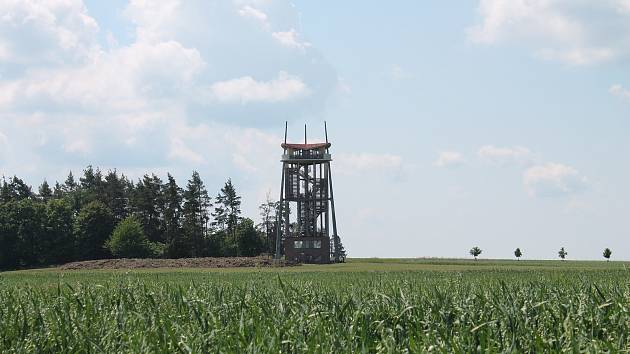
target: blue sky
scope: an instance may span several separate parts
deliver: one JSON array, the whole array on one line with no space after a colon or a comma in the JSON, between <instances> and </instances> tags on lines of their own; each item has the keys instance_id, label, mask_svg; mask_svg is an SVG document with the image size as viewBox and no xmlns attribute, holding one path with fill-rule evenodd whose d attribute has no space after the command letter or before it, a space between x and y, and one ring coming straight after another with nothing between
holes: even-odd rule
<instances>
[{"instance_id":1,"label":"blue sky","mask_svg":"<svg viewBox=\"0 0 630 354\"><path fill-rule=\"evenodd\" d=\"M361 1L175 1L26 0L0 2L0 138L0 174L18 174L31 184L64 179L70 169L78 174L87 164L120 170L135 179L146 172L173 173L182 185L193 170L198 170L212 193L230 176L243 195L246 215L257 216L257 205L269 194L278 195L283 121L289 120L290 138L300 140L304 122L313 140L323 137L323 120L328 122L334 160L333 168L340 233L352 257L466 257L471 246L481 246L485 258L510 258L515 247L523 249L525 258L554 258L562 245L573 259L600 259L603 247L610 247L616 259L630 259L630 163L630 3L626 0L403 1L384 4Z\"/></svg>"}]
</instances>

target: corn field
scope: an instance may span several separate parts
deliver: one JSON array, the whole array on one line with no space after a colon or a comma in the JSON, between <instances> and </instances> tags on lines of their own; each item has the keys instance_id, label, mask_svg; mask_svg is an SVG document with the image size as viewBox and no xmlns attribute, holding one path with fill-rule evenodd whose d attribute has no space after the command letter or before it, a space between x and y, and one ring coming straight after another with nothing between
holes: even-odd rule
<instances>
[{"instance_id":1,"label":"corn field","mask_svg":"<svg viewBox=\"0 0 630 354\"><path fill-rule=\"evenodd\" d=\"M41 272L0 274L0 352L70 352L74 353L131 352L240 352L333 353L386 352L573 352L630 351L630 272L622 270L506 270L496 267L491 269L452 271L412 270L402 271L282 271L206 272L202 271L86 272Z\"/></svg>"}]
</instances>

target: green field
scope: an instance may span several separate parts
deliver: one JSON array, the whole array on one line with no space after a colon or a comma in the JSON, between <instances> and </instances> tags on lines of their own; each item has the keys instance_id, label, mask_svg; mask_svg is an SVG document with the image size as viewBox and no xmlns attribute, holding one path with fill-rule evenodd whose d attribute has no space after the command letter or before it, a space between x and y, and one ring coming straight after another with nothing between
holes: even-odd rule
<instances>
[{"instance_id":1,"label":"green field","mask_svg":"<svg viewBox=\"0 0 630 354\"><path fill-rule=\"evenodd\" d=\"M355 259L343 264L321 266L309 265L285 268L243 269L168 269L133 271L59 271L52 269L0 273L0 352L321 352L453 352L488 351L493 352L630 351L630 263L617 262L501 261Z\"/></svg>"}]
</instances>

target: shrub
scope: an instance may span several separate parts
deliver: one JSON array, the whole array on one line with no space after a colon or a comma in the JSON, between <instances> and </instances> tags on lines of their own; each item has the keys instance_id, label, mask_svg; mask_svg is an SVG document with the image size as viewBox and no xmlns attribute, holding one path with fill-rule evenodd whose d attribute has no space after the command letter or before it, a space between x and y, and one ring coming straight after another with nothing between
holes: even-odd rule
<instances>
[{"instance_id":1,"label":"shrub","mask_svg":"<svg viewBox=\"0 0 630 354\"><path fill-rule=\"evenodd\" d=\"M107 249L116 257L121 258L142 258L155 256L159 249L158 245L153 245L148 239L144 233L140 222L136 217L132 216L126 218L119 223L114 230L110 238L106 244Z\"/></svg>"}]
</instances>

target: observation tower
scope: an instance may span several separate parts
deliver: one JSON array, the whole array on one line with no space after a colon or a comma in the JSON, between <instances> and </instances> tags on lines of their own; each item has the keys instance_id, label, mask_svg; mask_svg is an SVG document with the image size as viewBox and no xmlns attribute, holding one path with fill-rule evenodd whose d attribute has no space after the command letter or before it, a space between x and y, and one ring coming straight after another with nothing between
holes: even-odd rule
<instances>
[{"instance_id":1,"label":"observation tower","mask_svg":"<svg viewBox=\"0 0 630 354\"><path fill-rule=\"evenodd\" d=\"M327 128L325 123L326 142L307 143L306 124L304 134L304 143L287 143L287 126L285 122L285 136L284 143L280 145L284 151L282 158L282 177L276 241L276 258L280 258L284 253L285 259L302 263L322 263L341 262L345 261L345 253L339 237L337 231L331 169L330 163L332 159L329 150L331 145L328 141Z\"/></svg>"}]
</instances>

